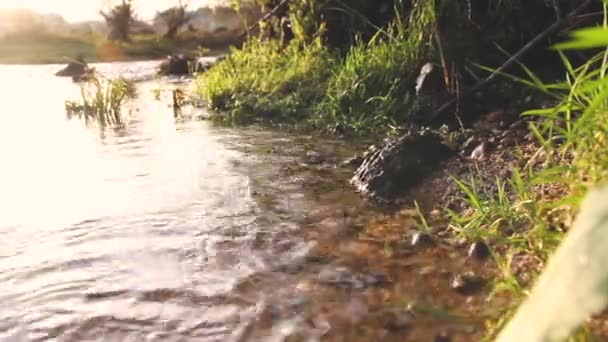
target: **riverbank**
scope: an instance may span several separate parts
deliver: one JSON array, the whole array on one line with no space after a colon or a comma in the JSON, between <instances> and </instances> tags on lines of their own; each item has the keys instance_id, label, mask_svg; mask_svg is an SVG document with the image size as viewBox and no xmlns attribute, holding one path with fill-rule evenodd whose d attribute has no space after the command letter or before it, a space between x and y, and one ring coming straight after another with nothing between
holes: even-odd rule
<instances>
[{"instance_id":1,"label":"riverbank","mask_svg":"<svg viewBox=\"0 0 608 342\"><path fill-rule=\"evenodd\" d=\"M58 35L43 33L42 34L12 35L0 39L0 64L60 64L82 55L87 62L131 61L157 59L163 58L171 54L181 53L189 55L198 55L202 46L206 46L206 53L210 55L220 55L226 53L233 42L210 42L194 37L183 37L170 41L151 35L134 36L130 42L126 43L107 41L104 37L76 35Z\"/></svg>"},{"instance_id":2,"label":"riverbank","mask_svg":"<svg viewBox=\"0 0 608 342\"><path fill-rule=\"evenodd\" d=\"M197 93L216 112L216 119L229 124L265 123L310 129L344 137L371 136L380 142L385 136L416 135L415 131L425 126L436 132L455 155L441 162L435 172L423 179L418 179L388 211L385 218L358 227L352 249L329 248L324 252L342 260L350 253L360 254L356 262L371 266L390 265L389 278L398 280L377 296L402 309L399 321L404 327L419 326L424 318L406 297L425 283L433 294L421 301L434 303L429 307L422 304L423 312L441 316L456 326L463 317L476 317L483 331L453 326L451 335L462 341L494 338L526 296L534 281L569 230L587 191L605 179L606 130L604 76L608 67L602 54L571 55L566 51L545 53L554 42L546 41L527 52L525 60L504 57L505 51L515 51L537 37L554 21L545 9L538 8L530 13L542 13L531 26L519 26L521 17L512 12L490 13L467 20L479 24L480 30L508 48L492 46L468 36L457 38L459 34L471 34L470 28L448 31L445 12L441 13L430 2L419 1L410 14L408 22L396 20L389 33L379 32L371 40L354 44L343 52L333 49L322 40L302 37L286 47L277 41L252 41L200 78ZM517 60L518 66L509 68L503 81L486 84L468 97L444 107L468 88L475 88L506 61ZM605 315L590 321L572 336L581 340L606 339ZM395 267L418 255L432 256L432 262ZM400 215L413 210L420 215L415 224L405 225ZM439 72L424 80L423 64L431 60ZM509 40L506 28L520 30L522 41ZM569 8L565 13L577 13L578 8ZM354 336L366 336L358 329ZM360 160L375 162L363 155ZM544 6L529 3L518 6ZM386 146L381 143L375 149L381 150Z\"/></svg>"}]
</instances>

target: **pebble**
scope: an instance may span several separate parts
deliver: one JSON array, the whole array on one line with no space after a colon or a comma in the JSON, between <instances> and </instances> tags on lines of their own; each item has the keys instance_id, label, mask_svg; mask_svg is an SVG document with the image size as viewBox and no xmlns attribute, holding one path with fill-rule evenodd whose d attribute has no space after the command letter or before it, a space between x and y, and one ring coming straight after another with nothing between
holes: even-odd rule
<instances>
[{"instance_id":1,"label":"pebble","mask_svg":"<svg viewBox=\"0 0 608 342\"><path fill-rule=\"evenodd\" d=\"M384 274L376 273L354 274L346 268L342 267L335 267L327 266L320 271L318 277L320 283L342 287L349 287L355 289L362 289L381 285L387 282L387 278Z\"/></svg>"},{"instance_id":2,"label":"pebble","mask_svg":"<svg viewBox=\"0 0 608 342\"><path fill-rule=\"evenodd\" d=\"M476 160L484 160L487 154L487 142L483 142L475 148L472 152L470 156L471 159Z\"/></svg>"},{"instance_id":3,"label":"pebble","mask_svg":"<svg viewBox=\"0 0 608 342\"><path fill-rule=\"evenodd\" d=\"M433 342L451 342L452 340L450 336L446 333L444 332L435 336L435 337L433 340Z\"/></svg>"},{"instance_id":4,"label":"pebble","mask_svg":"<svg viewBox=\"0 0 608 342\"><path fill-rule=\"evenodd\" d=\"M421 248L428 247L434 245L434 239L428 234L421 232L417 232L412 236L411 245L415 247L423 247Z\"/></svg>"},{"instance_id":5,"label":"pebble","mask_svg":"<svg viewBox=\"0 0 608 342\"><path fill-rule=\"evenodd\" d=\"M357 155L346 160L342 163L342 166L346 166L350 167L357 168L361 166L364 160L365 159L361 156Z\"/></svg>"},{"instance_id":6,"label":"pebble","mask_svg":"<svg viewBox=\"0 0 608 342\"><path fill-rule=\"evenodd\" d=\"M306 154L304 159L306 163L311 164L320 164L323 162L323 158L322 156L319 152L315 151L308 151Z\"/></svg>"},{"instance_id":7,"label":"pebble","mask_svg":"<svg viewBox=\"0 0 608 342\"><path fill-rule=\"evenodd\" d=\"M481 241L476 241L478 242L473 243L470 247L467 254L469 258L479 261L484 261L491 256L491 251L489 247L485 242Z\"/></svg>"},{"instance_id":8,"label":"pebble","mask_svg":"<svg viewBox=\"0 0 608 342\"><path fill-rule=\"evenodd\" d=\"M450 288L461 294L470 295L479 292L485 286L486 282L484 279L478 276L473 272L466 272L468 273L461 274L455 277L450 284Z\"/></svg>"},{"instance_id":9,"label":"pebble","mask_svg":"<svg viewBox=\"0 0 608 342\"><path fill-rule=\"evenodd\" d=\"M386 328L393 331L402 330L406 330L410 329L414 326L415 320L415 316L410 312L404 311L406 312L391 312L386 315L388 316L384 318Z\"/></svg>"}]
</instances>

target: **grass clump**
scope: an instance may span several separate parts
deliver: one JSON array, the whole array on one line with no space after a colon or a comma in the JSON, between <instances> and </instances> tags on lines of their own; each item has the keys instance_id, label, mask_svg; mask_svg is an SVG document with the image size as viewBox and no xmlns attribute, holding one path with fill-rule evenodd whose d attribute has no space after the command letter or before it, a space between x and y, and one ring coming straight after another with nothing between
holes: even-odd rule
<instances>
[{"instance_id":1,"label":"grass clump","mask_svg":"<svg viewBox=\"0 0 608 342\"><path fill-rule=\"evenodd\" d=\"M387 29L382 29L369 41L360 40L343 55L324 41L326 25L320 20L304 20L298 16L303 11L295 11L293 15L296 37L286 48L277 40L263 41L252 39L240 50L234 50L228 58L199 78L197 92L214 110L229 114L218 116L226 122L241 124L264 121L264 122L297 124L324 129L340 127L345 130L362 134L388 128L392 124L402 121L408 117L408 108L412 103L413 83L422 59L429 55L435 18L434 0L418 0L409 12L409 19L405 19L405 14L397 16ZM323 11L313 5L307 5L319 13Z\"/></svg>"},{"instance_id":2,"label":"grass clump","mask_svg":"<svg viewBox=\"0 0 608 342\"><path fill-rule=\"evenodd\" d=\"M228 114L216 117L228 123L245 124L262 121L274 123L283 122L296 123L310 117L312 107L323 98L327 81L332 71L334 55L318 41L304 46L294 43L282 49L278 41L261 42L257 40L251 40L240 50L233 50L226 60L220 63L198 80L197 94L213 109Z\"/></svg>"},{"instance_id":3,"label":"grass clump","mask_svg":"<svg viewBox=\"0 0 608 342\"><path fill-rule=\"evenodd\" d=\"M359 42L348 51L343 63L329 81L327 94L317 111L316 120L324 125L334 126L339 125L353 131L365 133L376 130L386 130L389 126L401 123L409 118L410 108L414 102L413 85L422 61L430 56L432 49L431 42L436 19L434 1L416 1L407 21L399 14L386 31L380 31L367 43Z\"/></svg>"},{"instance_id":4,"label":"grass clump","mask_svg":"<svg viewBox=\"0 0 608 342\"><path fill-rule=\"evenodd\" d=\"M84 119L85 123L95 122L100 128L111 127L120 127L124 126L124 118L123 107L127 99L135 97L135 87L133 82L123 78L107 79L98 74L93 74L88 80L81 85L80 94L80 99L75 101L65 101L65 108L68 119L75 118Z\"/></svg>"}]
</instances>

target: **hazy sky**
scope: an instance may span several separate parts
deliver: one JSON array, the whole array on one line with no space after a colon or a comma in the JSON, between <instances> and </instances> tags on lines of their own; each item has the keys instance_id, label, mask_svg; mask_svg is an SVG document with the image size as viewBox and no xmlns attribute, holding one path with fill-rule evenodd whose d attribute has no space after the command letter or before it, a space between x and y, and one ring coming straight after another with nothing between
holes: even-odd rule
<instances>
[{"instance_id":1,"label":"hazy sky","mask_svg":"<svg viewBox=\"0 0 608 342\"><path fill-rule=\"evenodd\" d=\"M0 0L0 9L15 8L28 8L41 13L56 13L62 15L67 21L78 21L94 19L101 19L98 12L102 6L113 0ZM140 18L145 19L151 19L158 10L162 10L170 7L178 3L178 0L134 0L135 7ZM225 2L221 0L191 0L190 3L193 8Z\"/></svg>"}]
</instances>

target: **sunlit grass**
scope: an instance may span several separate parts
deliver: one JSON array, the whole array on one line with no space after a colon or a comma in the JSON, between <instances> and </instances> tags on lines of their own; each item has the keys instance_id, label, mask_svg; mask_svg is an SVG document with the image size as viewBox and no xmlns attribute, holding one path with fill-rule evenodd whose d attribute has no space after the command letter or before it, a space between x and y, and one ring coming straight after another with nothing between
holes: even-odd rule
<instances>
[{"instance_id":1,"label":"sunlit grass","mask_svg":"<svg viewBox=\"0 0 608 342\"><path fill-rule=\"evenodd\" d=\"M261 42L256 40L251 40L240 50L234 50L226 59L215 66L197 80L197 95L205 101L209 107L219 112L216 118L227 123L246 124L258 121L275 122L288 122L293 123L304 120L311 116L311 108L322 99L327 82L332 70L333 55L319 42L302 47L294 43L282 50L278 41Z\"/></svg>"},{"instance_id":2,"label":"sunlit grass","mask_svg":"<svg viewBox=\"0 0 608 342\"><path fill-rule=\"evenodd\" d=\"M230 123L245 124L256 122L285 123L323 129L331 129L339 127L346 131L363 134L388 129L397 122L408 118L409 108L412 104L411 84L418 72L417 67L421 60L427 56L429 43L435 22L433 1L421 0L407 20L398 16L389 29L380 31L370 42L361 42L350 48L344 57L324 44L320 36L310 41L294 40L288 47L282 47L278 41L259 41L253 38L240 50L234 50L226 60L220 63L198 79L197 94L207 102L210 108L220 113L216 117Z\"/></svg>"}]
</instances>

